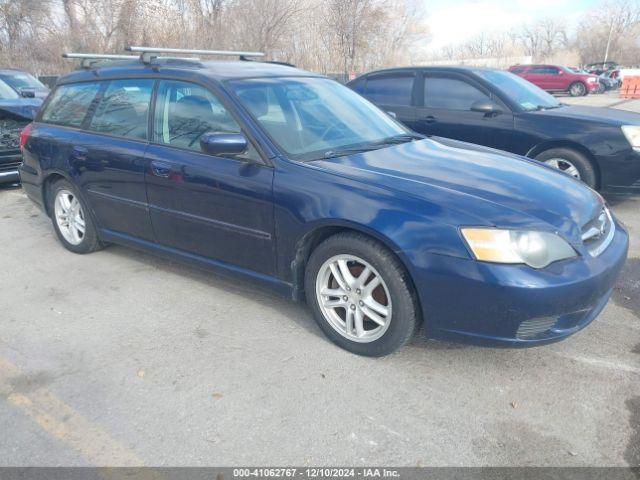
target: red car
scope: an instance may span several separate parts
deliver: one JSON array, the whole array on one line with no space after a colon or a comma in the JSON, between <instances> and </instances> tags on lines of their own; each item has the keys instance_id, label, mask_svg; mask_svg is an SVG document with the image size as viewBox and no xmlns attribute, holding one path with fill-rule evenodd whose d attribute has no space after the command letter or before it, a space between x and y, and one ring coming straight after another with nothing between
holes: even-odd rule
<instances>
[{"instance_id":1,"label":"red car","mask_svg":"<svg viewBox=\"0 0 640 480\"><path fill-rule=\"evenodd\" d=\"M552 92L566 92L575 97L586 95L599 87L598 76L585 73L577 73L564 66L550 65L516 65L509 68L509 71L524 78L542 89Z\"/></svg>"}]
</instances>

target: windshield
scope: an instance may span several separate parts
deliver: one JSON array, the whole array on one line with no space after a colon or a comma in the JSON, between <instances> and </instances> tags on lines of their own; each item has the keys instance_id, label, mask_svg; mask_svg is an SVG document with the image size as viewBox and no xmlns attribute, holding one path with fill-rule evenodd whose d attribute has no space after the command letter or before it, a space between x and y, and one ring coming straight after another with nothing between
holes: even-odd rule
<instances>
[{"instance_id":1,"label":"windshield","mask_svg":"<svg viewBox=\"0 0 640 480\"><path fill-rule=\"evenodd\" d=\"M528 111L560 107L559 103L554 97L528 81L509 72L494 70L476 70L475 73L489 82L524 109Z\"/></svg>"},{"instance_id":2,"label":"windshield","mask_svg":"<svg viewBox=\"0 0 640 480\"><path fill-rule=\"evenodd\" d=\"M19 90L25 88L30 88L38 90L47 90L47 87L34 77L28 73L20 72L14 72L10 73L0 73L0 79L8 84L15 89Z\"/></svg>"},{"instance_id":3,"label":"windshield","mask_svg":"<svg viewBox=\"0 0 640 480\"><path fill-rule=\"evenodd\" d=\"M0 100L16 99L21 97L9 86L4 82L0 79Z\"/></svg>"},{"instance_id":4,"label":"windshield","mask_svg":"<svg viewBox=\"0 0 640 480\"><path fill-rule=\"evenodd\" d=\"M338 155L344 150L361 148L381 148L392 143L385 140L410 135L409 131L388 115L351 90L332 80L321 78L290 77L286 78L265 78L230 81L230 85L242 103L277 144L294 159L309 160Z\"/></svg>"}]
</instances>

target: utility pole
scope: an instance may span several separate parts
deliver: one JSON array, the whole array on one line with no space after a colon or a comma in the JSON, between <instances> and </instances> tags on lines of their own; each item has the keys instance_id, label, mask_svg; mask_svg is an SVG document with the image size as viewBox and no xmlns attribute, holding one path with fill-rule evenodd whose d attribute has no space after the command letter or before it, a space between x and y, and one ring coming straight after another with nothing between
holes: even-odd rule
<instances>
[{"instance_id":1,"label":"utility pole","mask_svg":"<svg viewBox=\"0 0 640 480\"><path fill-rule=\"evenodd\" d=\"M603 64L603 65L602 69L605 70L605 65L607 61L609 52L611 39L614 25L614 18L612 18L611 23L610 29L608 37Z\"/></svg>"}]
</instances>

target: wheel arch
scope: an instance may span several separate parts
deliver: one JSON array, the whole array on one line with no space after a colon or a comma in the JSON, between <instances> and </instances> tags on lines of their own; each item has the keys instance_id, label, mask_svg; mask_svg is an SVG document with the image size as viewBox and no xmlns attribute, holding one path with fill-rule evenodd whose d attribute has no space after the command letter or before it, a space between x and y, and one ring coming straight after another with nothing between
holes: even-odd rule
<instances>
[{"instance_id":1,"label":"wheel arch","mask_svg":"<svg viewBox=\"0 0 640 480\"><path fill-rule=\"evenodd\" d=\"M49 207L49 202L48 200L52 184L61 179L66 180L74 184L73 180L65 173L57 170L48 172L44 178L42 184L42 196L44 207L45 213L51 218L51 213Z\"/></svg>"},{"instance_id":2,"label":"wheel arch","mask_svg":"<svg viewBox=\"0 0 640 480\"><path fill-rule=\"evenodd\" d=\"M533 147L527 152L525 156L532 159L544 152L556 148L564 148L571 149L585 156L593 166L596 174L596 186L599 190L601 186L601 175L600 166L596 158L589 150L589 149L577 142L566 140L561 140L547 140Z\"/></svg>"},{"instance_id":3,"label":"wheel arch","mask_svg":"<svg viewBox=\"0 0 640 480\"><path fill-rule=\"evenodd\" d=\"M405 271L411 288L418 303L418 313L421 313L420 296L417 290L410 270L407 265L407 259L402 255L401 250L393 241L379 232L362 225L341 221L326 222L316 225L301 237L296 244L294 259L291 263L292 287L292 295L294 299L300 301L304 299L305 286L304 281L305 272L308 261L315 248L326 239L339 233L354 233L366 236L381 244L391 252Z\"/></svg>"}]
</instances>

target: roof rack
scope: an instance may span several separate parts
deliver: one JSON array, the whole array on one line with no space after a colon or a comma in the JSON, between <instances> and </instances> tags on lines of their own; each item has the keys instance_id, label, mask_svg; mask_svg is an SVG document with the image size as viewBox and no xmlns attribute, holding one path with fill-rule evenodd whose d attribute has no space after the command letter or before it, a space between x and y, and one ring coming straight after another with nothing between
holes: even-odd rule
<instances>
[{"instance_id":1,"label":"roof rack","mask_svg":"<svg viewBox=\"0 0 640 480\"><path fill-rule=\"evenodd\" d=\"M131 60L139 58L135 55L102 54L82 53L68 52L70 53L63 53L63 58L81 59L81 68L90 68L102 60Z\"/></svg>"},{"instance_id":2,"label":"roof rack","mask_svg":"<svg viewBox=\"0 0 640 480\"><path fill-rule=\"evenodd\" d=\"M141 55L111 54L78 53L72 52L62 54L63 58L81 59L81 67L89 69L93 67L102 60L144 60ZM200 59L196 57L164 57L162 58L177 60L187 60L196 61Z\"/></svg>"},{"instance_id":3,"label":"roof rack","mask_svg":"<svg viewBox=\"0 0 640 480\"><path fill-rule=\"evenodd\" d=\"M261 52L241 51L209 50L191 49L171 48L136 46L129 46L124 49L131 52L139 52L141 61L144 63L150 63L154 58L158 58L158 54L164 53L177 54L211 55L237 56L244 60L248 57L261 57L265 54Z\"/></svg>"}]
</instances>

